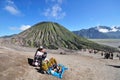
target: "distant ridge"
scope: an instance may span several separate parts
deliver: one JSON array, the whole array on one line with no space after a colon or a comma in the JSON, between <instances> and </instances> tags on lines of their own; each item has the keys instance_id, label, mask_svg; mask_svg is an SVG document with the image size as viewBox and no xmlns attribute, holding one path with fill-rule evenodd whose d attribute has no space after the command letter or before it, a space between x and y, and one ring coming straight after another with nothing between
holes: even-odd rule
<instances>
[{"instance_id":1,"label":"distant ridge","mask_svg":"<svg viewBox=\"0 0 120 80\"><path fill-rule=\"evenodd\" d=\"M1 36L0 38L10 38L16 35L17 34L15 34L11 35Z\"/></svg>"},{"instance_id":2,"label":"distant ridge","mask_svg":"<svg viewBox=\"0 0 120 80\"><path fill-rule=\"evenodd\" d=\"M13 37L12 38L12 43L24 46L34 47L38 47L38 46L42 45L46 48L55 49L61 48L76 49L89 48L101 50L108 49L112 49L110 50L114 49L114 50L116 49L107 46L103 46L88 40L84 38L78 36L71 32L61 25L57 23L53 22L41 22L39 23L34 25L30 28Z\"/></svg>"},{"instance_id":3,"label":"distant ridge","mask_svg":"<svg viewBox=\"0 0 120 80\"><path fill-rule=\"evenodd\" d=\"M77 31L73 31L73 33L77 34L76 35L84 37L90 39L120 39L120 27L118 26L111 27L105 26L95 26L97 27L93 27L88 29L82 29Z\"/></svg>"}]
</instances>

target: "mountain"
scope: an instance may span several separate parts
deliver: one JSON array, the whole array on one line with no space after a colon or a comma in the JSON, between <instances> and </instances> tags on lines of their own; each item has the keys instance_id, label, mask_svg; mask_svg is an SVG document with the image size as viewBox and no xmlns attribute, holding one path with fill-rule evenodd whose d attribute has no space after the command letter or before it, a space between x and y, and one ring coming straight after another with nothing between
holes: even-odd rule
<instances>
[{"instance_id":1,"label":"mountain","mask_svg":"<svg viewBox=\"0 0 120 80\"><path fill-rule=\"evenodd\" d=\"M120 27L115 27L117 26L113 27L101 26L96 26L98 27L93 27L88 29L84 29L77 31L73 31L73 33L77 34L79 36L91 39L111 39L109 38L114 39L116 39L114 38L119 39L120 37Z\"/></svg>"},{"instance_id":2,"label":"mountain","mask_svg":"<svg viewBox=\"0 0 120 80\"><path fill-rule=\"evenodd\" d=\"M41 45L42 45L46 48L53 49L64 48L73 49L77 49L88 48L102 50L116 50L116 49L111 47L100 45L94 42L88 40L84 38L78 36L73 33L61 25L57 23L53 22L41 22L39 23L34 25L30 28L11 38L11 42L14 44L24 46L33 47L37 47Z\"/></svg>"}]
</instances>

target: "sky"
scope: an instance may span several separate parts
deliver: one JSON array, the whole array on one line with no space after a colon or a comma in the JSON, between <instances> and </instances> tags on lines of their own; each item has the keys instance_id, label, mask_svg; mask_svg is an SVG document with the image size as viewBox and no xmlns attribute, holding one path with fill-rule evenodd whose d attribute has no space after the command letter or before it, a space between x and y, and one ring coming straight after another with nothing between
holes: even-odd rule
<instances>
[{"instance_id":1,"label":"sky","mask_svg":"<svg viewBox=\"0 0 120 80\"><path fill-rule=\"evenodd\" d=\"M119 26L120 24L120 0L0 0L0 36L11 35L13 34L17 34L29 28L35 24L41 22L45 21L49 21L56 22L62 25L66 28L71 31L74 31L82 29L86 29L100 25L105 26Z\"/></svg>"}]
</instances>

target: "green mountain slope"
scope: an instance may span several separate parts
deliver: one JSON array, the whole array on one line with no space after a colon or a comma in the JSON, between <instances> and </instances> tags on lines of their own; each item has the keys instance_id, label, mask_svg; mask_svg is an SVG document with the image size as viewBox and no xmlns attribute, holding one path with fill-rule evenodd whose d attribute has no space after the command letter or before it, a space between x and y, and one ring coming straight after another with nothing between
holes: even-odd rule
<instances>
[{"instance_id":1,"label":"green mountain slope","mask_svg":"<svg viewBox=\"0 0 120 80\"><path fill-rule=\"evenodd\" d=\"M103 46L93 42L86 39L78 36L71 32L61 25L57 23L51 22L43 22L39 23L24 31L12 38L12 42L16 44L18 44L24 46L37 47L41 45L42 45L47 48L53 48L51 49L60 48L76 49L88 48L97 49L101 50L109 48L109 49L113 49L113 48L106 46L108 47L104 46Z\"/></svg>"}]
</instances>

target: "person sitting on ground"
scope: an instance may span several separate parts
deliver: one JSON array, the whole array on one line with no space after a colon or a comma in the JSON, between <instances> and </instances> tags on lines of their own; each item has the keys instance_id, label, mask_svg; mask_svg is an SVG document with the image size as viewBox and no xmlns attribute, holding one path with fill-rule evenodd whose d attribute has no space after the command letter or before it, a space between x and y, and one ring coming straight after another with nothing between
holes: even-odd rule
<instances>
[{"instance_id":1,"label":"person sitting on ground","mask_svg":"<svg viewBox=\"0 0 120 80\"><path fill-rule=\"evenodd\" d=\"M46 59L47 55L47 51L46 53L45 48L44 50L42 46L40 46L37 50L34 56L34 60L33 63L34 66L40 66L41 67L42 65L42 61Z\"/></svg>"}]
</instances>

